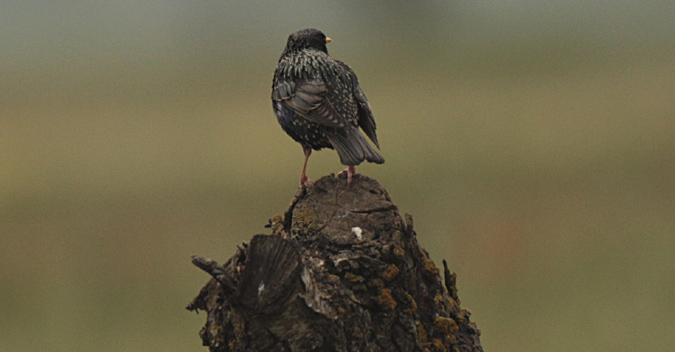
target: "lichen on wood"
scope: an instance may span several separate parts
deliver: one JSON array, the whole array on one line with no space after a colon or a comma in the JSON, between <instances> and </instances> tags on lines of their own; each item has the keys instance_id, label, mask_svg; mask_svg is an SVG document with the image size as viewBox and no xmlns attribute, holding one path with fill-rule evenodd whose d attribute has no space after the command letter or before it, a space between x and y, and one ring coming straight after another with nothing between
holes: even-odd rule
<instances>
[{"instance_id":1,"label":"lichen on wood","mask_svg":"<svg viewBox=\"0 0 675 352\"><path fill-rule=\"evenodd\" d=\"M193 256L193 263L211 275L211 279L187 308L207 311L207 321L200 333L203 344L213 351L448 351L482 351L478 329L470 320L470 311L460 308L456 285L456 275L448 270L447 263L443 260L445 284L441 280L440 271L424 249L418 243L410 214L402 217L386 191L376 180L357 174L348 186L346 179L329 175L318 180L310 187L301 186L283 216L274 216L269 224L273 234L255 236L245 244L223 265L201 257Z\"/></svg>"}]
</instances>

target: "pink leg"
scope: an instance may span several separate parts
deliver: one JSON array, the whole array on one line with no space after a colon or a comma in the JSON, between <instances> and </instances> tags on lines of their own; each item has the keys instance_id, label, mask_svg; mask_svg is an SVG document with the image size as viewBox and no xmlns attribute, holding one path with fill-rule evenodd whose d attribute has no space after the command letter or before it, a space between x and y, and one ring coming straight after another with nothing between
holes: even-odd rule
<instances>
[{"instance_id":1,"label":"pink leg","mask_svg":"<svg viewBox=\"0 0 675 352\"><path fill-rule=\"evenodd\" d=\"M355 168L355 166L348 166L348 168L338 173L338 176L340 176L344 174L346 171L347 175L347 180L348 185L351 184L352 176L356 173Z\"/></svg>"},{"instance_id":2,"label":"pink leg","mask_svg":"<svg viewBox=\"0 0 675 352\"><path fill-rule=\"evenodd\" d=\"M310 157L312 150L311 148L307 148L303 146L304 154L305 154L305 158L301 175L300 183L303 185L307 184L310 186L312 185L312 181L306 176L306 169L309 157Z\"/></svg>"}]
</instances>

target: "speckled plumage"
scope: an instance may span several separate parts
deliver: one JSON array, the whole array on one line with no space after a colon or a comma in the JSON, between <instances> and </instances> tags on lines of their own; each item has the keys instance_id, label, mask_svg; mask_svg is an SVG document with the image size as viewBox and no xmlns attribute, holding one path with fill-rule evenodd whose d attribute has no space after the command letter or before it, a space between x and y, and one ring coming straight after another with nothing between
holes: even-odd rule
<instances>
[{"instance_id":1,"label":"speckled plumage","mask_svg":"<svg viewBox=\"0 0 675 352\"><path fill-rule=\"evenodd\" d=\"M300 143L305 151L305 166L312 149L317 150L324 148L336 149L342 164L349 166L350 172L364 160L380 164L384 162L384 158L369 144L360 131L359 126L379 149L376 133L376 126L371 109L354 73L347 65L330 57L325 44L330 41L323 33L315 29L306 29L294 33L289 36L286 48L282 54L275 72L272 93L273 109L283 130L296 141ZM300 183L306 180L304 167Z\"/></svg>"}]
</instances>

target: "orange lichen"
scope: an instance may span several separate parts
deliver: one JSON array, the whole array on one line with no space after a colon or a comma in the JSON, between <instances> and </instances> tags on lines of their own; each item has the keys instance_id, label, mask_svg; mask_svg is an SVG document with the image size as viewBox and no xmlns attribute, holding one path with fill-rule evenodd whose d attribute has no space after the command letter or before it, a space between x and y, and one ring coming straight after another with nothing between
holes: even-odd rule
<instances>
[{"instance_id":1,"label":"orange lichen","mask_svg":"<svg viewBox=\"0 0 675 352\"><path fill-rule=\"evenodd\" d=\"M376 278L369 280L366 285L370 288L382 288L384 287L384 283L382 279Z\"/></svg>"},{"instance_id":2,"label":"orange lichen","mask_svg":"<svg viewBox=\"0 0 675 352\"><path fill-rule=\"evenodd\" d=\"M235 350L239 347L240 341L238 338L236 338L228 342L228 345L231 350Z\"/></svg>"},{"instance_id":3,"label":"orange lichen","mask_svg":"<svg viewBox=\"0 0 675 352\"><path fill-rule=\"evenodd\" d=\"M398 246L393 249L394 256L401 257L401 258L405 256L405 250L401 247Z\"/></svg>"},{"instance_id":4,"label":"orange lichen","mask_svg":"<svg viewBox=\"0 0 675 352\"><path fill-rule=\"evenodd\" d=\"M457 332L458 331L458 327L456 323L453 319L445 317L437 317L434 321L434 327L436 330L445 334L453 334Z\"/></svg>"},{"instance_id":5,"label":"orange lichen","mask_svg":"<svg viewBox=\"0 0 675 352\"><path fill-rule=\"evenodd\" d=\"M459 302L454 299L450 297L449 297L447 301L449 307L451 307L451 310L456 312L460 312L461 310L461 308Z\"/></svg>"},{"instance_id":6,"label":"orange lichen","mask_svg":"<svg viewBox=\"0 0 675 352\"><path fill-rule=\"evenodd\" d=\"M459 300L458 295L458 290L456 286L457 277L456 273L452 273L451 272L449 281L450 283L449 291L449 295L454 299ZM446 281L446 286L448 283L446 279Z\"/></svg>"},{"instance_id":7,"label":"orange lichen","mask_svg":"<svg viewBox=\"0 0 675 352\"><path fill-rule=\"evenodd\" d=\"M435 264L429 257L425 258L424 266L425 270L426 270L434 274L439 274L439 270Z\"/></svg>"},{"instance_id":8,"label":"orange lichen","mask_svg":"<svg viewBox=\"0 0 675 352\"><path fill-rule=\"evenodd\" d=\"M389 281L391 280L399 274L399 269L396 265L392 264L391 264L383 271L381 275L385 280Z\"/></svg>"},{"instance_id":9,"label":"orange lichen","mask_svg":"<svg viewBox=\"0 0 675 352\"><path fill-rule=\"evenodd\" d=\"M404 313L411 314L415 313L418 307L417 304L412 296L406 292L404 292L406 304L407 302L409 306L409 308L404 309Z\"/></svg>"},{"instance_id":10,"label":"orange lichen","mask_svg":"<svg viewBox=\"0 0 675 352\"><path fill-rule=\"evenodd\" d=\"M397 304L393 297L392 298L391 290L387 289L381 289L379 295L378 294L378 299L385 310L392 310L396 308Z\"/></svg>"},{"instance_id":11,"label":"orange lichen","mask_svg":"<svg viewBox=\"0 0 675 352\"><path fill-rule=\"evenodd\" d=\"M423 324L419 321L417 321L416 327L418 339L422 342L426 342L428 338L428 335L426 329L425 329Z\"/></svg>"},{"instance_id":12,"label":"orange lichen","mask_svg":"<svg viewBox=\"0 0 675 352\"><path fill-rule=\"evenodd\" d=\"M350 281L355 283L359 282L363 282L365 280L363 277L350 272L349 272L344 275L344 278Z\"/></svg>"},{"instance_id":13,"label":"orange lichen","mask_svg":"<svg viewBox=\"0 0 675 352\"><path fill-rule=\"evenodd\" d=\"M446 346L444 345L440 339L433 339L432 341L432 345L435 351L444 351L446 350Z\"/></svg>"},{"instance_id":14,"label":"orange lichen","mask_svg":"<svg viewBox=\"0 0 675 352\"><path fill-rule=\"evenodd\" d=\"M440 304L444 302L444 298L446 298L440 293L438 293L434 298L435 303Z\"/></svg>"},{"instance_id":15,"label":"orange lichen","mask_svg":"<svg viewBox=\"0 0 675 352\"><path fill-rule=\"evenodd\" d=\"M455 344L456 340L456 335L452 334L453 335L447 335L444 340L444 344L448 347L454 344Z\"/></svg>"},{"instance_id":16,"label":"orange lichen","mask_svg":"<svg viewBox=\"0 0 675 352\"><path fill-rule=\"evenodd\" d=\"M272 233L276 235L280 234L284 228L283 220L282 216L277 214L270 219L270 226L272 230Z\"/></svg>"},{"instance_id":17,"label":"orange lichen","mask_svg":"<svg viewBox=\"0 0 675 352\"><path fill-rule=\"evenodd\" d=\"M223 343L226 337L223 333L225 329L222 326L218 325L212 325L209 329L209 333L211 337L211 343L214 344L219 344Z\"/></svg>"}]
</instances>

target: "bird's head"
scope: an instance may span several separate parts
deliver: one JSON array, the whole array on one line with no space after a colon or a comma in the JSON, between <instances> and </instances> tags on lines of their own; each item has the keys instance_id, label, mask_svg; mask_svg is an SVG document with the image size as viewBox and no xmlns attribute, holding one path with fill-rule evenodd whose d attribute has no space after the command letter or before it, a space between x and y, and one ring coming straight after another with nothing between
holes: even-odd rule
<instances>
[{"instance_id":1,"label":"bird's head","mask_svg":"<svg viewBox=\"0 0 675 352\"><path fill-rule=\"evenodd\" d=\"M324 35L325 34L316 29L309 28L297 31L289 36L286 48L285 53L295 52L307 49L313 49L328 53L326 44L331 42L332 40Z\"/></svg>"}]
</instances>

